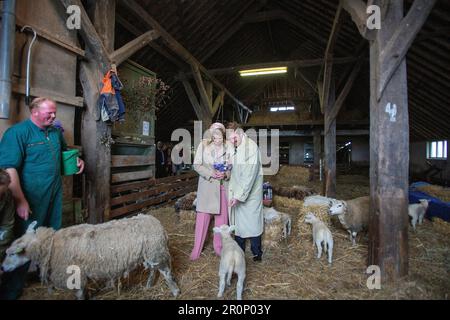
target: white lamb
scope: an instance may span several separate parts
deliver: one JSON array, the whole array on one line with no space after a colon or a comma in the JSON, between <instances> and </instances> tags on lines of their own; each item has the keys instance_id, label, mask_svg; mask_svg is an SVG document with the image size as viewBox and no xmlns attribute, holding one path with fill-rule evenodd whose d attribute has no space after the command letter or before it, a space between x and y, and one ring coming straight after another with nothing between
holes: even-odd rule
<instances>
[{"instance_id":1,"label":"white lamb","mask_svg":"<svg viewBox=\"0 0 450 320\"><path fill-rule=\"evenodd\" d=\"M245 254L241 248L231 236L231 233L235 230L235 226L222 225L213 229L215 233L219 233L221 235L222 243L221 259L219 269L219 287L218 298L222 297L225 287L225 276L227 285L231 286L231 279L233 272L238 275L237 290L236 288L237 296L237 300L242 300L242 295L246 273Z\"/></svg>"},{"instance_id":2,"label":"white lamb","mask_svg":"<svg viewBox=\"0 0 450 320\"><path fill-rule=\"evenodd\" d=\"M411 223L414 230L416 230L416 225L418 221L421 225L429 204L429 201L426 199L421 199L419 200L420 201L419 203L411 204L409 205L408 210L408 215L412 218Z\"/></svg>"},{"instance_id":3,"label":"white lamb","mask_svg":"<svg viewBox=\"0 0 450 320\"><path fill-rule=\"evenodd\" d=\"M308 212L305 217L305 222L312 224L313 237L313 241L317 247L318 251L318 255L317 258L320 259L322 254L322 242L324 247L324 252L327 253L328 248L328 263L331 264L332 262L333 242L333 238L331 232L327 226L311 212Z\"/></svg>"},{"instance_id":4,"label":"white lamb","mask_svg":"<svg viewBox=\"0 0 450 320\"><path fill-rule=\"evenodd\" d=\"M4 271L9 272L30 261L35 262L40 268L41 281L52 285L58 288L68 288L67 282L70 274L66 273L75 265L80 269L80 285L77 289L76 295L80 299L84 298L84 292L88 279L114 281L127 275L141 264L150 269L147 287L151 287L154 277L154 270L158 269L165 279L173 295L178 296L179 289L172 276L170 255L167 243L167 235L159 220L150 215L139 215L131 218L110 221L106 223L94 225L87 224L77 225L55 231L50 228L40 227L35 230L36 222L32 223L24 235L15 241L6 251L7 255L2 265Z\"/></svg>"}]
</instances>

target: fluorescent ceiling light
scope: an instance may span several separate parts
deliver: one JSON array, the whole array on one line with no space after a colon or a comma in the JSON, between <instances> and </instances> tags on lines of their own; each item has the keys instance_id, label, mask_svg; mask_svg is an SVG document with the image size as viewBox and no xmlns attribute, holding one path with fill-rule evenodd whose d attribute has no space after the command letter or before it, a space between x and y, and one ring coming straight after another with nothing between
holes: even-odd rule
<instances>
[{"instance_id":1,"label":"fluorescent ceiling light","mask_svg":"<svg viewBox=\"0 0 450 320\"><path fill-rule=\"evenodd\" d=\"M286 73L287 71L287 67L276 67L272 68L265 68L257 69L243 70L239 71L239 72L242 77L249 76L258 75L271 74L275 74Z\"/></svg>"}]
</instances>

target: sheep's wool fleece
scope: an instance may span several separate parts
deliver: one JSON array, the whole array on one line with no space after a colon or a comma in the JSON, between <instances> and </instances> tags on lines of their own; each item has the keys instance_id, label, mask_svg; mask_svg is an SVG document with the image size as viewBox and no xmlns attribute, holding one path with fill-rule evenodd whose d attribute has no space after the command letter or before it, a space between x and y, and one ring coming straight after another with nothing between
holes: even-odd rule
<instances>
[{"instance_id":1,"label":"sheep's wool fleece","mask_svg":"<svg viewBox=\"0 0 450 320\"><path fill-rule=\"evenodd\" d=\"M116 220L96 225L84 224L62 229L54 233L52 249L50 254L49 279L56 287L66 288L67 274L67 267L75 265L80 267L82 287L84 286L87 279L100 280L114 280L122 276L126 276L134 269L146 261L155 266L161 263L170 263L170 256L167 244L167 235L159 220L150 215L139 215L131 218Z\"/></svg>"}]
</instances>

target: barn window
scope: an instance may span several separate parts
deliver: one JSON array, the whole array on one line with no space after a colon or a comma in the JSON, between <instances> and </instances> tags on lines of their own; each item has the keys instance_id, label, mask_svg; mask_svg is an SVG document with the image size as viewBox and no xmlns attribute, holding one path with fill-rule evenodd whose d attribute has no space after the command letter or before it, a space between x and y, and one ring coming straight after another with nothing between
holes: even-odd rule
<instances>
[{"instance_id":1,"label":"barn window","mask_svg":"<svg viewBox=\"0 0 450 320\"><path fill-rule=\"evenodd\" d=\"M447 141L430 141L428 142L427 143L427 159L440 159L444 160L447 159Z\"/></svg>"}]
</instances>

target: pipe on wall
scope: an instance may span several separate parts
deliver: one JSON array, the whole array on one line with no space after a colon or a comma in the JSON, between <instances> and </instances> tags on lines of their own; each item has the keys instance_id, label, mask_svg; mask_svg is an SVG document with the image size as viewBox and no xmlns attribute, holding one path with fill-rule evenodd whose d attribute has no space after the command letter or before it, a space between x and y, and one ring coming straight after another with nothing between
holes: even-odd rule
<instances>
[{"instance_id":1,"label":"pipe on wall","mask_svg":"<svg viewBox=\"0 0 450 320\"><path fill-rule=\"evenodd\" d=\"M3 3L3 7L1 13L2 17L0 31L0 54L0 119L8 119L10 115L10 108L12 89L12 76L14 59L15 37L15 22L16 18L15 14L16 10L16 0L5 0Z\"/></svg>"}]
</instances>

